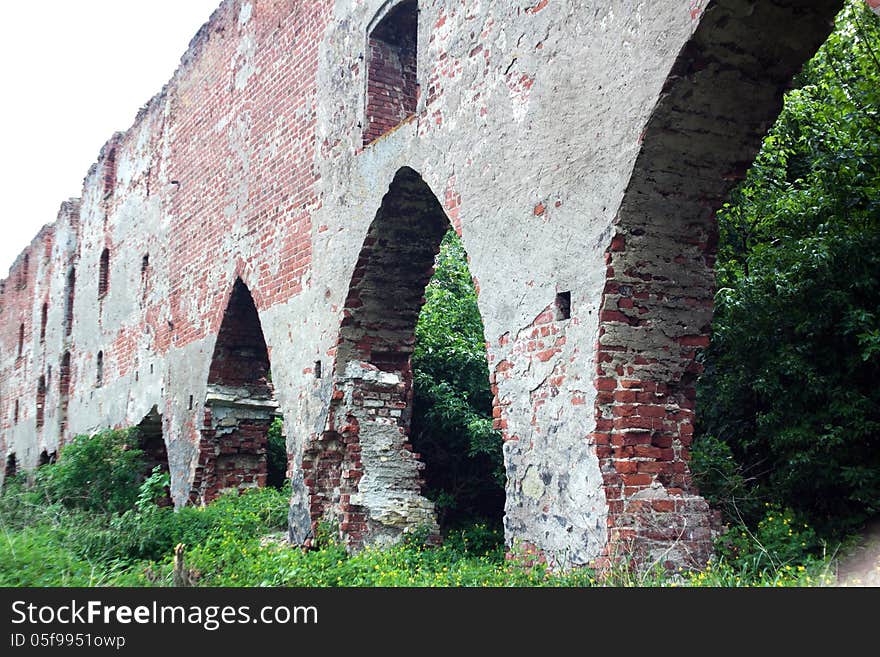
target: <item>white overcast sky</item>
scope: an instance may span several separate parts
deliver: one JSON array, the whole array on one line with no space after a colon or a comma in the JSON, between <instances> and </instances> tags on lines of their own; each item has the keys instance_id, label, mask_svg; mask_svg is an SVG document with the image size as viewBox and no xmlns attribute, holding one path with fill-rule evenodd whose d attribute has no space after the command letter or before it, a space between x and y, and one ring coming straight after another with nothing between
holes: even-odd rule
<instances>
[{"instance_id":1,"label":"white overcast sky","mask_svg":"<svg viewBox=\"0 0 880 657\"><path fill-rule=\"evenodd\" d=\"M11 264L42 226L55 220L61 201L81 195L82 181L103 144L116 132L129 129L138 111L171 77L192 38L222 0L17 0L3 3L0 18L5 29L0 42L0 187L0 278L5 278Z\"/></svg>"}]
</instances>

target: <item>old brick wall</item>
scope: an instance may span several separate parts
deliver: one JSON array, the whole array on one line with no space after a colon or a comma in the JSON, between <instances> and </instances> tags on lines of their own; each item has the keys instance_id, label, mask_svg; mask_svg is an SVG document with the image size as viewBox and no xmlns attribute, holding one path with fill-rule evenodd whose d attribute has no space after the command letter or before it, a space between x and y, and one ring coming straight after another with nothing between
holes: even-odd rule
<instances>
[{"instance_id":1,"label":"old brick wall","mask_svg":"<svg viewBox=\"0 0 880 657\"><path fill-rule=\"evenodd\" d=\"M645 561L697 562L706 557L709 511L690 484L686 460L692 428L695 352L706 343L711 310L714 208L751 161L761 136L776 115L785 84L825 37L839 2L797 3L735 0L596 3L420 0L416 22L393 38L382 31L382 19L410 2L371 0L225 0L196 36L169 84L142 109L131 128L110 138L85 180L81 199L67 202L14 265L0 293L0 451L28 470L74 435L161 417L175 504L204 500L223 488L260 484L264 425L275 411L267 405L244 422L239 397L218 395L211 383L218 339L236 280L252 295L272 372L272 402L284 416L292 478L291 539L306 542L318 518L336 519L351 545L395 541L408 526L432 523L432 510L418 488L424 466L407 444L411 333L440 233L449 224L461 234L480 297L497 427L502 430L508 479L504 529L510 549L536 549L559 568L634 553ZM209 455L219 456L216 432L229 417L241 436L224 448L255 462L222 482L203 486ZM415 67L379 66L377 37L416 48ZM371 99L378 89L398 94L397 108L379 126ZM43 427L36 428L39 377L46 381ZM419 195L397 194L401 175ZM393 208L398 221L384 222L383 208ZM98 354L103 358L103 384L97 382Z\"/></svg>"}]
</instances>

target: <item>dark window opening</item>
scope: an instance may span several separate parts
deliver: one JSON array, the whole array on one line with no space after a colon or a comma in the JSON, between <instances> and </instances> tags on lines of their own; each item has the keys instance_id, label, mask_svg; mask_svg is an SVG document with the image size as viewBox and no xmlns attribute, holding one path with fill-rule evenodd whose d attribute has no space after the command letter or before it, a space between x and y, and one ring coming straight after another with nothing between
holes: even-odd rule
<instances>
[{"instance_id":1,"label":"dark window opening","mask_svg":"<svg viewBox=\"0 0 880 657\"><path fill-rule=\"evenodd\" d=\"M567 320L571 318L571 291L566 291L557 293L555 301L555 312L556 310L555 319L558 321Z\"/></svg>"},{"instance_id":2,"label":"dark window opening","mask_svg":"<svg viewBox=\"0 0 880 657\"><path fill-rule=\"evenodd\" d=\"M41 310L40 342L42 343L45 342L46 336L47 325L48 311L48 303L44 303Z\"/></svg>"},{"instance_id":3,"label":"dark window opening","mask_svg":"<svg viewBox=\"0 0 880 657\"><path fill-rule=\"evenodd\" d=\"M74 307L76 272L75 268L71 268L68 274L66 288L65 311L64 319L65 323L65 337L70 337L72 330L74 315Z\"/></svg>"},{"instance_id":4,"label":"dark window opening","mask_svg":"<svg viewBox=\"0 0 880 657\"><path fill-rule=\"evenodd\" d=\"M148 292L150 261L149 254L145 254L142 259L141 268L141 286L142 300L145 300Z\"/></svg>"},{"instance_id":5,"label":"dark window opening","mask_svg":"<svg viewBox=\"0 0 880 657\"><path fill-rule=\"evenodd\" d=\"M99 265L98 294L99 298L100 299L105 297L109 289L109 279L110 253L108 248L105 248L101 253Z\"/></svg>"},{"instance_id":6,"label":"dark window opening","mask_svg":"<svg viewBox=\"0 0 880 657\"><path fill-rule=\"evenodd\" d=\"M71 357L69 352L65 352L62 357L59 369L59 414L60 432L62 437L67 427L67 418L69 403L69 397L71 377Z\"/></svg>"},{"instance_id":7,"label":"dark window opening","mask_svg":"<svg viewBox=\"0 0 880 657\"><path fill-rule=\"evenodd\" d=\"M57 451L50 452L43 450L40 455L38 461L38 467L42 467L48 465L54 464L57 460Z\"/></svg>"},{"instance_id":8,"label":"dark window opening","mask_svg":"<svg viewBox=\"0 0 880 657\"><path fill-rule=\"evenodd\" d=\"M111 148L107 155L104 166L104 178L103 183L105 200L112 196L115 188L117 168L116 167L116 148Z\"/></svg>"},{"instance_id":9,"label":"dark window opening","mask_svg":"<svg viewBox=\"0 0 880 657\"><path fill-rule=\"evenodd\" d=\"M15 423L18 423L20 414L19 412L20 408L19 404L19 400L16 399L14 405L14 414L13 418Z\"/></svg>"},{"instance_id":10,"label":"dark window opening","mask_svg":"<svg viewBox=\"0 0 880 657\"><path fill-rule=\"evenodd\" d=\"M45 376L41 376L38 381L36 407L36 425L37 429L41 429L44 425L45 417L46 387L46 380Z\"/></svg>"},{"instance_id":11,"label":"dark window opening","mask_svg":"<svg viewBox=\"0 0 880 657\"><path fill-rule=\"evenodd\" d=\"M103 351L99 351L97 355L97 364L96 383L96 387L102 387L104 380L104 355Z\"/></svg>"},{"instance_id":12,"label":"dark window opening","mask_svg":"<svg viewBox=\"0 0 880 657\"><path fill-rule=\"evenodd\" d=\"M322 363L320 360L315 362L314 366L314 370L315 378L317 379L321 379L322 377Z\"/></svg>"},{"instance_id":13,"label":"dark window opening","mask_svg":"<svg viewBox=\"0 0 880 657\"><path fill-rule=\"evenodd\" d=\"M369 143L388 132L415 113L418 97L417 64L418 0L405 0L389 11L369 34L367 58L366 119L364 134L364 145Z\"/></svg>"},{"instance_id":14,"label":"dark window opening","mask_svg":"<svg viewBox=\"0 0 880 657\"><path fill-rule=\"evenodd\" d=\"M25 327L24 323L22 323L19 330L18 349L18 356L20 359L23 355L23 350L25 335Z\"/></svg>"}]
</instances>

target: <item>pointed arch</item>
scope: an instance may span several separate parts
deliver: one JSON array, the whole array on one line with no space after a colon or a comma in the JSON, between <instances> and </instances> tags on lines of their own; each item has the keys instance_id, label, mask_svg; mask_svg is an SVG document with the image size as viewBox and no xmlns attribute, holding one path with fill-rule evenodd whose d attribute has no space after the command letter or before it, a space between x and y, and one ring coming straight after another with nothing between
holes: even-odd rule
<instances>
[{"instance_id":1,"label":"pointed arch","mask_svg":"<svg viewBox=\"0 0 880 657\"><path fill-rule=\"evenodd\" d=\"M397 172L369 229L354 270L344 308L337 349L336 372L341 374L352 360L368 363L383 371L400 372L406 369L413 350L415 329L423 302L424 291L433 273L434 261L443 238L451 225L439 201L418 173L407 166Z\"/></svg>"},{"instance_id":2,"label":"pointed arch","mask_svg":"<svg viewBox=\"0 0 880 657\"><path fill-rule=\"evenodd\" d=\"M310 489L313 526L325 517L336 520L346 541L353 546L397 540L406 530L422 526L437 534L438 527L433 504L422 494L424 465L412 448L409 437L413 398L413 375L411 359L415 343L415 330L440 246L451 225L438 199L416 171L404 166L396 174L368 230L352 275L339 331L333 375L333 395L325 430L307 445L303 460L304 476Z\"/></svg>"},{"instance_id":3,"label":"pointed arch","mask_svg":"<svg viewBox=\"0 0 880 657\"><path fill-rule=\"evenodd\" d=\"M154 469L158 467L161 473L170 473L167 448L163 432L163 421L157 405L154 405L136 428L137 444L138 449L142 450L144 455L144 468L138 477L138 485L153 473ZM172 504L169 490L164 498L159 501L159 506L168 506Z\"/></svg>"},{"instance_id":4,"label":"pointed arch","mask_svg":"<svg viewBox=\"0 0 880 657\"><path fill-rule=\"evenodd\" d=\"M688 462L694 428L695 382L702 369L696 353L708 345L712 314L717 233L716 213L737 181L745 176L769 127L781 111L783 95L794 76L828 36L842 0L795 3L774 0L750 4L747 11L732 3L711 2L704 8L696 31L682 49L667 78L661 96L640 138L641 147L617 215L606 253L607 276L600 304L595 417L597 431L591 436L598 452L609 509L607 553L627 553L650 564L653 550L663 551L664 564L703 565L712 551L708 506L692 486ZM670 528L697 527L686 539L658 548L657 540ZM630 536L632 545L622 545L619 536ZM633 409L631 398L646 398ZM652 504L643 504L649 490ZM627 444L627 451L612 448Z\"/></svg>"},{"instance_id":5,"label":"pointed arch","mask_svg":"<svg viewBox=\"0 0 880 657\"><path fill-rule=\"evenodd\" d=\"M199 457L191 498L195 503L208 503L224 492L266 486L268 433L278 409L271 380L269 355L258 312L252 294L239 277L234 283L218 333L209 370Z\"/></svg>"}]
</instances>

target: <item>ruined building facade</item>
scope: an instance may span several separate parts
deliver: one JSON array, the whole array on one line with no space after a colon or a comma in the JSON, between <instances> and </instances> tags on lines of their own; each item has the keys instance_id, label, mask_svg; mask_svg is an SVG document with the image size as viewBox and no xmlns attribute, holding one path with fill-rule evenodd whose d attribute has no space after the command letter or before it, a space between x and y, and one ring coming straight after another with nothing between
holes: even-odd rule
<instances>
[{"instance_id":1,"label":"ruined building facade","mask_svg":"<svg viewBox=\"0 0 880 657\"><path fill-rule=\"evenodd\" d=\"M584 565L606 557L634 554L646 562L697 564L710 553L710 509L693 488L688 469L699 349L708 345L714 283L715 211L749 165L792 77L829 34L840 0L734 0L567 2L560 0L225 0L197 35L169 84L140 111L132 128L108 141L85 180L81 199L69 200L21 255L3 284L0 317L0 447L8 472L49 462L70 438L109 427L141 426L144 444L155 463L169 463L175 505L206 502L225 490L265 484L266 428L279 412L284 418L292 483L291 540L307 543L315 521L331 519L351 546L392 543L408 528L435 523L432 504L420 494L421 462L407 441L414 328L439 242L450 226L461 235L479 295L497 427L503 432L507 475L505 533L508 547L538 551L556 567Z\"/></svg>"}]
</instances>

